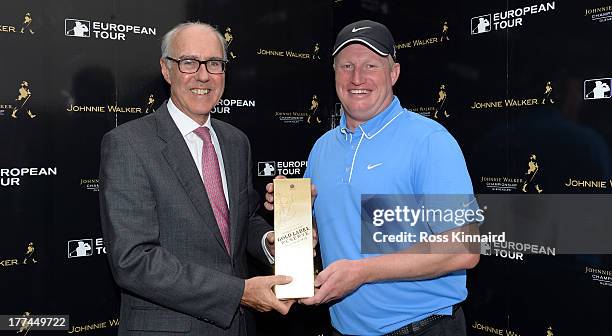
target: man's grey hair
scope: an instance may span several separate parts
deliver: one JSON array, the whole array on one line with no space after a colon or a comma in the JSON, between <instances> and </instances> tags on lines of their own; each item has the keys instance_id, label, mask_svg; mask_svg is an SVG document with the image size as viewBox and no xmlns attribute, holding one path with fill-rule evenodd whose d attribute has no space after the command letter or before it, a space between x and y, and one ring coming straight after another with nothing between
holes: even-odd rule
<instances>
[{"instance_id":1,"label":"man's grey hair","mask_svg":"<svg viewBox=\"0 0 612 336\"><path fill-rule=\"evenodd\" d=\"M179 24L174 27L163 36L161 46L161 58L165 61L167 66L170 67L170 61L165 58L169 56L174 57L170 55L171 50L176 34L182 30L194 26L198 26L210 31L214 32L218 38L221 44L223 52L223 59L226 60L227 58L227 44L222 34L214 27L206 23L197 21L193 22L187 22Z\"/></svg>"}]
</instances>

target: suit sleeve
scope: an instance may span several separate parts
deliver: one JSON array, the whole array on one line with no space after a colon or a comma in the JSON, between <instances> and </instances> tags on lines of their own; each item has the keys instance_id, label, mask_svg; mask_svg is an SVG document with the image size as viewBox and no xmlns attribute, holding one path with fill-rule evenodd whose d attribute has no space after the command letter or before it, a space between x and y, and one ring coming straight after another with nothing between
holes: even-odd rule
<instances>
[{"instance_id":1,"label":"suit sleeve","mask_svg":"<svg viewBox=\"0 0 612 336\"><path fill-rule=\"evenodd\" d=\"M260 206L260 198L258 193L254 190L253 185L252 178L253 164L251 156L251 150L249 142L247 138L246 143L248 156L247 175L248 200L249 208L249 227L247 249L250 254L266 265L270 263L269 262L261 246L261 239L265 233L273 229L267 222L266 220L257 213Z\"/></svg>"},{"instance_id":2,"label":"suit sleeve","mask_svg":"<svg viewBox=\"0 0 612 336\"><path fill-rule=\"evenodd\" d=\"M111 132L105 136L102 142L100 177L100 205L102 229L107 247L112 274L120 287L145 299L173 310L187 314L224 328L229 327L239 305L244 288L244 280L195 263L183 262L159 244L160 229L156 209L156 199L142 161L127 139Z\"/></svg>"}]
</instances>

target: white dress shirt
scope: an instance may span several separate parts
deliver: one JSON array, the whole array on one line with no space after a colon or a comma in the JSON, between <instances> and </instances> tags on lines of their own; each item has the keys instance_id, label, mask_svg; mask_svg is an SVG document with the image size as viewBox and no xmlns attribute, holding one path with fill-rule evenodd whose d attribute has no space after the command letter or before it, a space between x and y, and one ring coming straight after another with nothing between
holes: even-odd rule
<instances>
[{"instance_id":1,"label":"white dress shirt","mask_svg":"<svg viewBox=\"0 0 612 336\"><path fill-rule=\"evenodd\" d=\"M203 126L209 129L210 131L212 143L218 159L222 182L225 199L229 208L229 202L227 182L226 177L223 159L218 139L214 130L211 124L211 120L210 115L204 125L200 125L177 108L174 104L171 99L169 99L167 105L170 115L177 126L187 145L203 182L204 184L204 178L202 174L202 156L203 140L197 135L193 131Z\"/></svg>"},{"instance_id":2,"label":"white dress shirt","mask_svg":"<svg viewBox=\"0 0 612 336\"><path fill-rule=\"evenodd\" d=\"M177 126L187 145L194 161L197 167L203 183L204 183L204 178L202 174L202 156L203 140L193 132L200 127L207 127L210 131L212 143L218 159L225 199L229 208L229 202L227 182L225 171L224 164L219 142L215 132L212 127L210 115L204 125L200 125L178 109L171 99L169 99L167 105L168 110L172 119ZM269 231L261 238L261 244L265 254L271 264L274 264L274 258L266 248L265 241L267 234L274 231Z\"/></svg>"}]
</instances>

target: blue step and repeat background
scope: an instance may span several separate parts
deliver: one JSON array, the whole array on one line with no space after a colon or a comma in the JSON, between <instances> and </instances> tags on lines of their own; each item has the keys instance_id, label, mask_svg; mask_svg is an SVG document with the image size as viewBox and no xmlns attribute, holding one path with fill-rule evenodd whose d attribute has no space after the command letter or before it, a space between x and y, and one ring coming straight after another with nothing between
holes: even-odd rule
<instances>
[{"instance_id":1,"label":"blue step and repeat background","mask_svg":"<svg viewBox=\"0 0 612 336\"><path fill-rule=\"evenodd\" d=\"M171 26L189 19L214 24L230 43L226 92L212 115L246 131L253 145L255 184L260 193L273 175L302 176L313 141L338 123L339 104L334 91L330 54L336 32L347 23L366 18L386 23L395 36L402 72L395 91L404 106L442 123L457 139L463 150L477 194L584 194L609 193L612 189L611 159L612 119L610 92L600 88L611 85L612 2L608 0L568 1L385 1L381 0L239 1L216 0L138 1L22 1L4 1L0 6L0 222L0 314L70 314L72 330L58 333L114 335L118 321L118 293L108 269L98 215L98 185L99 145L103 134L123 123L153 112L168 96L168 88L159 72L160 38ZM612 259L607 255L522 254L512 246L493 245L484 250L479 266L468 274L469 297L465 305L469 335L611 335ZM328 335L330 330L326 307L298 307L287 316L257 314L260 335ZM268 271L264 266L253 263L253 275ZM90 244L91 250L77 249L80 242Z\"/></svg>"}]
</instances>

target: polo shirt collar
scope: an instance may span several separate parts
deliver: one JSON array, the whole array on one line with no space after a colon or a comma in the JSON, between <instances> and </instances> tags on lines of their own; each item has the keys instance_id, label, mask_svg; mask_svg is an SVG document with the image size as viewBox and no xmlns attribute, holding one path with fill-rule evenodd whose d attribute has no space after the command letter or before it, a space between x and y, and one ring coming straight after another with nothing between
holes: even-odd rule
<instances>
[{"instance_id":1,"label":"polo shirt collar","mask_svg":"<svg viewBox=\"0 0 612 336\"><path fill-rule=\"evenodd\" d=\"M358 126L355 130L356 133L360 131L364 133L366 138L370 139L376 135L381 131L398 116L404 112L402 111L399 100L395 95L392 101L387 108L373 118ZM348 133L352 133L346 124L346 114L342 113L339 125L340 133L345 135Z\"/></svg>"}]
</instances>

